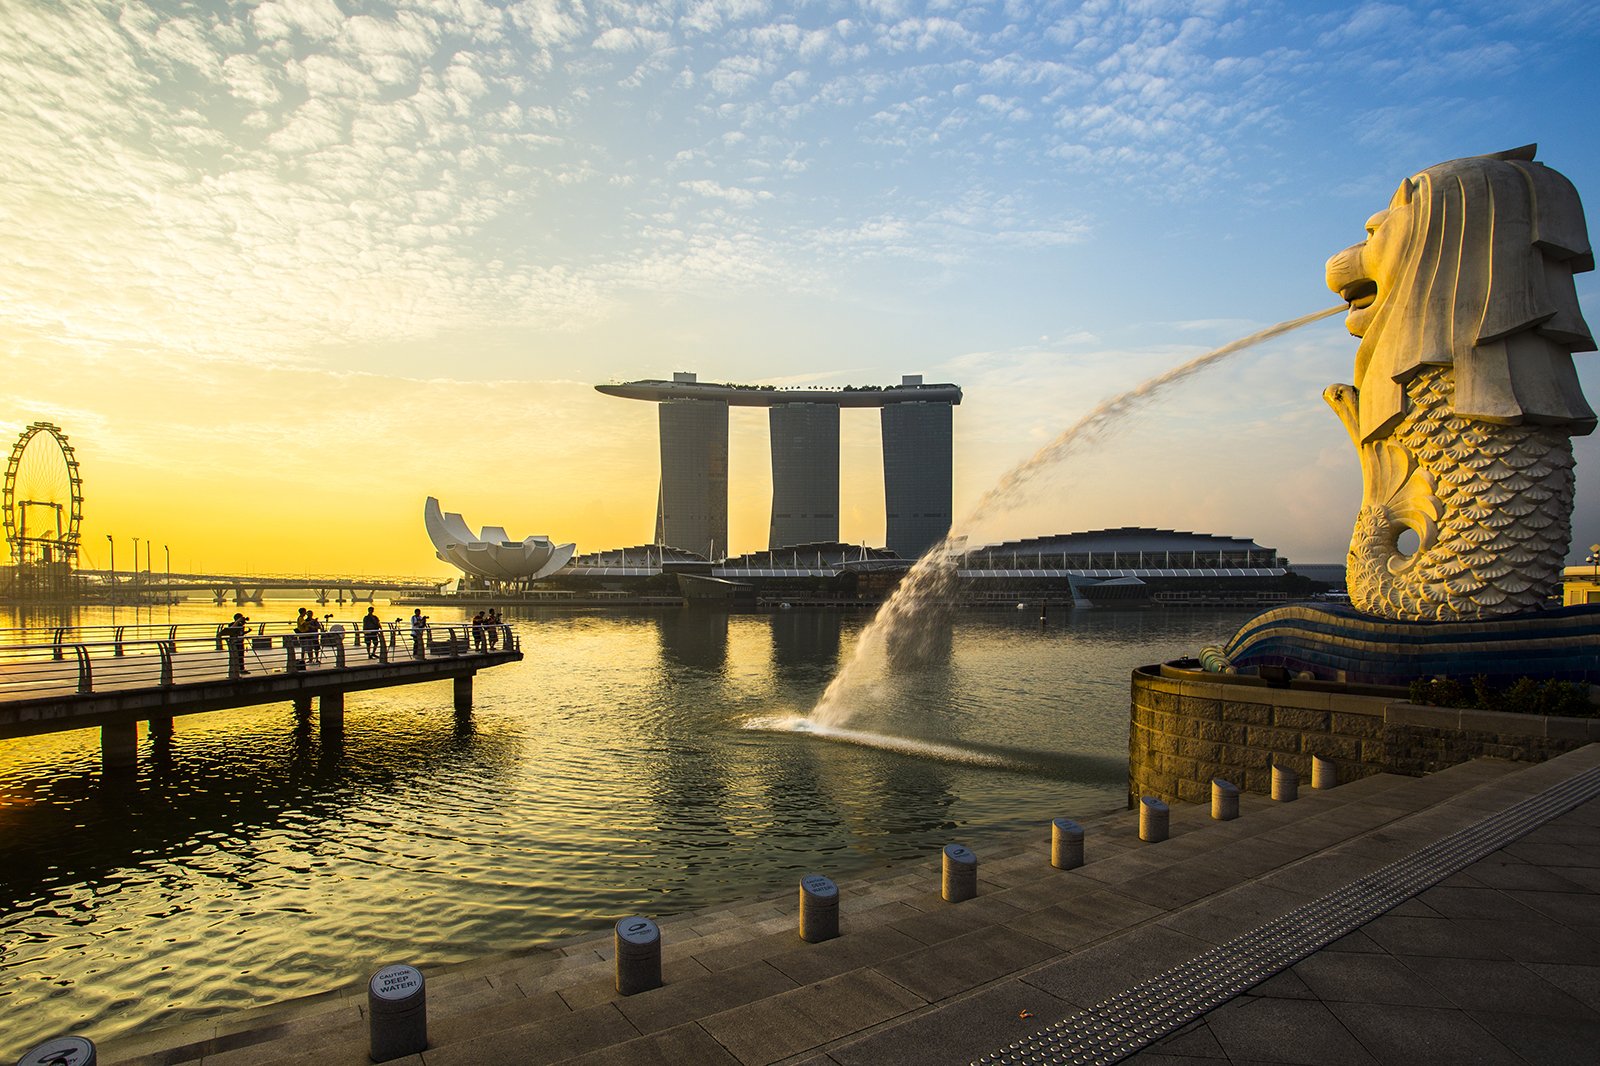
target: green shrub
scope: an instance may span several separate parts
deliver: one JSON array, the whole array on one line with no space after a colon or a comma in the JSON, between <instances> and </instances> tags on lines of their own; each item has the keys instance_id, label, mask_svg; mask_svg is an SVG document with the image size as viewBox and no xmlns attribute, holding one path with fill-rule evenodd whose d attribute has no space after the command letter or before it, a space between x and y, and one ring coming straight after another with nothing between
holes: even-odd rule
<instances>
[{"instance_id":1,"label":"green shrub","mask_svg":"<svg viewBox=\"0 0 1600 1066\"><path fill-rule=\"evenodd\" d=\"M1502 688L1496 688L1486 676L1478 675L1466 683L1448 677L1420 678L1411 681L1408 698L1413 703L1515 713L1575 717L1594 717L1600 710L1590 701L1588 685L1551 679L1541 680L1523 677Z\"/></svg>"}]
</instances>

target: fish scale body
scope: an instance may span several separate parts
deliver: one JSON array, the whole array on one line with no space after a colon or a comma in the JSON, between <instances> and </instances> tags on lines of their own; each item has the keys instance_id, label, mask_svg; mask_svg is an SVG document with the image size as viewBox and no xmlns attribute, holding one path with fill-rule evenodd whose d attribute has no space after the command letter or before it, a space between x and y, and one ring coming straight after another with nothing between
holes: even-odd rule
<instances>
[{"instance_id":1,"label":"fish scale body","mask_svg":"<svg viewBox=\"0 0 1600 1066\"><path fill-rule=\"evenodd\" d=\"M1427 367L1407 384L1408 412L1385 442L1364 447L1397 447L1410 459L1401 469L1368 465L1365 503L1358 517L1347 560L1347 583L1352 605L1367 613L1405 621L1487 619L1541 609L1560 588L1562 565L1569 545L1574 461L1570 439L1561 429L1536 425L1507 426L1462 418L1452 413L1453 380L1448 368ZM1405 517L1420 510L1435 514L1436 535L1408 558L1395 545L1402 530L1423 524ZM1388 470L1387 482L1369 483L1380 470Z\"/></svg>"}]
</instances>

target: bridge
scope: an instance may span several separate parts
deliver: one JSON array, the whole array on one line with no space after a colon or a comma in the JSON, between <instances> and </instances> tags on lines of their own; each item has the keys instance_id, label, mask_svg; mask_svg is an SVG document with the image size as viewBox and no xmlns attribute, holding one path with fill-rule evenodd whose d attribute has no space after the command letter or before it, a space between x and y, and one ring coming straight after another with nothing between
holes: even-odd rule
<instances>
[{"instance_id":1,"label":"bridge","mask_svg":"<svg viewBox=\"0 0 1600 1066\"><path fill-rule=\"evenodd\" d=\"M113 598L119 596L160 601L165 597L179 593L202 592L211 594L215 603L262 604L265 592L294 590L313 593L317 603L372 602L375 594L381 592L411 595L438 595L453 578L316 576L312 575L258 575L172 574L150 571L77 570L76 575L98 591L109 591Z\"/></svg>"},{"instance_id":2,"label":"bridge","mask_svg":"<svg viewBox=\"0 0 1600 1066\"><path fill-rule=\"evenodd\" d=\"M455 712L470 713L474 675L480 670L521 661L520 639L512 626L478 627L463 623L426 627L417 631L392 625L369 635L353 631L297 634L289 622L254 625L236 648L217 625L100 626L0 632L0 740L87 728L100 728L103 766L108 769L132 766L137 754L137 722L146 720L153 735L171 735L175 716L292 700L298 715L310 715L312 699L318 701L319 726L325 735L342 732L345 693L448 679L453 681Z\"/></svg>"}]
</instances>

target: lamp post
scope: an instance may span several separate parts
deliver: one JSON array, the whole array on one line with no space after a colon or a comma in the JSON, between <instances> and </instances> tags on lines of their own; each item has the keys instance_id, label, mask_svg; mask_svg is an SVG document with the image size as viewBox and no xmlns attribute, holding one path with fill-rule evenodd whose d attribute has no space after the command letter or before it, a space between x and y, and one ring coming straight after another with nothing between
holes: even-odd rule
<instances>
[{"instance_id":1,"label":"lamp post","mask_svg":"<svg viewBox=\"0 0 1600 1066\"><path fill-rule=\"evenodd\" d=\"M170 546L164 544L164 549L166 572L166 583L168 587L166 591L167 604L170 606L172 602L170 587L172 578L171 573Z\"/></svg>"},{"instance_id":2,"label":"lamp post","mask_svg":"<svg viewBox=\"0 0 1600 1066\"><path fill-rule=\"evenodd\" d=\"M132 574L132 581L136 585L138 580L139 566L139 543L141 538L133 536L134 550Z\"/></svg>"},{"instance_id":3,"label":"lamp post","mask_svg":"<svg viewBox=\"0 0 1600 1066\"><path fill-rule=\"evenodd\" d=\"M111 534L107 534L107 539L110 546L110 583L114 587L116 583L116 569L115 564L114 541Z\"/></svg>"}]
</instances>

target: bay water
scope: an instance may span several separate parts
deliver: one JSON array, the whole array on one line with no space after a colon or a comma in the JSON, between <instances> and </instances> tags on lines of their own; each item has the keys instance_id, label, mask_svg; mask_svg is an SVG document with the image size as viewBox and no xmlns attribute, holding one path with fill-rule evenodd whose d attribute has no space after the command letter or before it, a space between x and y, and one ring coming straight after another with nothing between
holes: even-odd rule
<instances>
[{"instance_id":1,"label":"bay water","mask_svg":"<svg viewBox=\"0 0 1600 1066\"><path fill-rule=\"evenodd\" d=\"M862 734L827 737L761 727L764 721L805 717L851 652L868 614L797 610L735 616L691 609L509 612L527 658L477 675L473 714L457 720L448 681L348 695L343 740L329 743L287 703L178 717L170 742L141 735L134 772L102 775L96 729L0 742L0 1060L46 1037L74 1030L100 1040L347 985L398 958L428 967L601 929L632 912L662 917L755 896L791 894L798 876L830 874L848 894L850 876L905 860L923 861L936 884L938 850L953 839L978 847L989 834L1125 805L1129 670L1226 639L1246 616L1221 611L1057 611L1043 627L1033 608L954 616L943 654L920 664ZM223 620L234 608L194 604L116 614L119 622ZM298 604L282 600L249 610L256 619L292 618ZM110 622L109 608L75 612L77 624ZM471 612L427 608L435 625ZM349 625L366 608L326 607Z\"/></svg>"}]
</instances>

